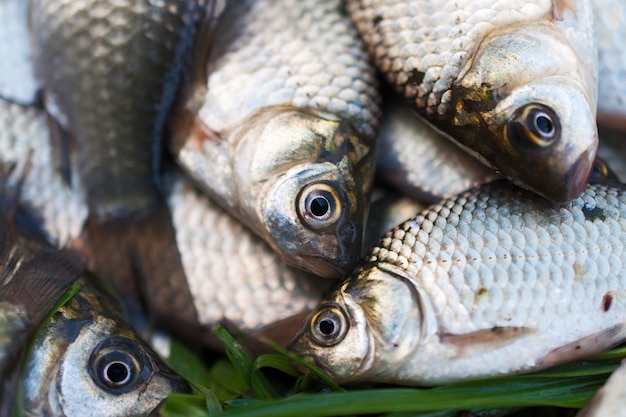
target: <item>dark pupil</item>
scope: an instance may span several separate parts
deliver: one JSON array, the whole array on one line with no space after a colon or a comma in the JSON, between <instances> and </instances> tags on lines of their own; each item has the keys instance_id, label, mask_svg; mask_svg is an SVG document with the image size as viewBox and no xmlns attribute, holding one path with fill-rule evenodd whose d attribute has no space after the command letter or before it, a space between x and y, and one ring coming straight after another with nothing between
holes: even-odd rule
<instances>
[{"instance_id":1,"label":"dark pupil","mask_svg":"<svg viewBox=\"0 0 626 417\"><path fill-rule=\"evenodd\" d=\"M109 381L115 385L126 382L128 380L130 371L129 367L125 364L121 362L114 362L106 366L104 370L105 374L105 380Z\"/></svg>"},{"instance_id":2,"label":"dark pupil","mask_svg":"<svg viewBox=\"0 0 626 417\"><path fill-rule=\"evenodd\" d=\"M310 204L310 209L312 214L317 217L322 217L326 215L330 209L330 205L328 201L325 197L320 196L313 199Z\"/></svg>"},{"instance_id":3,"label":"dark pupil","mask_svg":"<svg viewBox=\"0 0 626 417\"><path fill-rule=\"evenodd\" d=\"M324 335L328 336L332 334L335 330L335 324L333 321L329 319L325 319L320 322L319 326L320 332Z\"/></svg>"},{"instance_id":4,"label":"dark pupil","mask_svg":"<svg viewBox=\"0 0 626 417\"><path fill-rule=\"evenodd\" d=\"M548 117L541 115L535 119L535 123L537 128L540 133L547 136L552 134L554 129L553 123L552 122Z\"/></svg>"}]
</instances>

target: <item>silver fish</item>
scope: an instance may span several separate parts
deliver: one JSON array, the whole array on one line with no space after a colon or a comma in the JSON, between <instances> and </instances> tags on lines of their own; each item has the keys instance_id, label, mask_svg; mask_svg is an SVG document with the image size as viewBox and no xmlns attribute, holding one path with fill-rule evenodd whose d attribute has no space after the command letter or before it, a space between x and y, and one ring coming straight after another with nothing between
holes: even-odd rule
<instances>
[{"instance_id":1,"label":"silver fish","mask_svg":"<svg viewBox=\"0 0 626 417\"><path fill-rule=\"evenodd\" d=\"M109 0L29 0L29 26L33 47L32 54L35 70L60 160L60 166L67 177L72 177L74 167L89 207L88 222L91 266L97 274L114 285L123 298L125 307L130 313L139 297L137 281L176 272L176 251L171 229L167 227L168 214L160 190L160 168L163 138L169 112L194 50L196 33L210 34L224 2L220 0L113 1Z\"/></svg>"},{"instance_id":2,"label":"silver fish","mask_svg":"<svg viewBox=\"0 0 626 417\"><path fill-rule=\"evenodd\" d=\"M448 140L395 95L390 95L385 102L379 136L379 149L376 166L378 176L398 189L416 199L429 202L436 202L497 178L497 174L491 169L482 164Z\"/></svg>"},{"instance_id":3,"label":"silver fish","mask_svg":"<svg viewBox=\"0 0 626 417\"><path fill-rule=\"evenodd\" d=\"M562 1L542 0L525 1L511 0L506 1L482 0L469 2L422 0L349 0L346 6L378 67L397 90L428 120L488 165L498 170L514 182L557 202L574 199L584 190L598 144L595 116L597 100L597 58L591 5L589 0Z\"/></svg>"},{"instance_id":4,"label":"silver fish","mask_svg":"<svg viewBox=\"0 0 626 417\"><path fill-rule=\"evenodd\" d=\"M18 388L24 353L29 340L34 336L41 323L59 300L79 277L84 268L81 262L70 253L54 249L42 237L32 233L30 225L24 223L24 216L17 213L17 204L15 198L19 192L19 185L10 185L16 173L22 172L14 166L12 172L3 172L0 202L0 382L0 415L10 415ZM10 164L2 164L3 171Z\"/></svg>"},{"instance_id":5,"label":"silver fish","mask_svg":"<svg viewBox=\"0 0 626 417\"><path fill-rule=\"evenodd\" d=\"M354 266L360 253L374 166L374 146L379 114L379 98L374 71L355 30L341 11L340 3L332 1L293 0L273 1L229 1L212 41L213 46L207 63L201 62L199 73L208 75L196 77L173 119L173 150L180 164L211 197L270 244L288 264L328 277L340 277Z\"/></svg>"},{"instance_id":6,"label":"silver fish","mask_svg":"<svg viewBox=\"0 0 626 417\"><path fill-rule=\"evenodd\" d=\"M295 353L312 357L338 382L374 381L413 385L433 385L492 376L529 372L586 356L610 348L626 339L626 186L590 184L579 198L567 204L557 205L504 181L498 181L442 201L389 232L372 251L360 268L323 302L302 327L290 347Z\"/></svg>"},{"instance_id":7,"label":"silver fish","mask_svg":"<svg viewBox=\"0 0 626 417\"><path fill-rule=\"evenodd\" d=\"M579 417L622 417L626 416L626 409L624 406L626 403L626 362L622 362L621 366L616 370L613 373L606 383L594 396L576 416Z\"/></svg>"},{"instance_id":8,"label":"silver fish","mask_svg":"<svg viewBox=\"0 0 626 417\"><path fill-rule=\"evenodd\" d=\"M25 415L92 416L147 416L160 405L170 392L191 392L185 380L167 367L154 351L126 324L120 312L118 301L104 289L83 278L81 290L66 304L57 311L35 340L29 355L24 375L23 408Z\"/></svg>"}]
</instances>

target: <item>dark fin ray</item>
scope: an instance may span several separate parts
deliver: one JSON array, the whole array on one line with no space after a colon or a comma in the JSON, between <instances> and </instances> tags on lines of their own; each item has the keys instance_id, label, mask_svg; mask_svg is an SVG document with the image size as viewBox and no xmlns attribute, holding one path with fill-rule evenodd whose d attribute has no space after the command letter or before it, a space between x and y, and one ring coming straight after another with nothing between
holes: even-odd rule
<instances>
[{"instance_id":1,"label":"dark fin ray","mask_svg":"<svg viewBox=\"0 0 626 417\"><path fill-rule=\"evenodd\" d=\"M492 328L480 330L470 333L460 335L443 333L438 336L442 343L454 346L457 350L455 358L468 357L476 353L483 352L486 350L493 350L511 343L528 334L534 332L534 329L523 327L502 327L496 326Z\"/></svg>"},{"instance_id":2,"label":"dark fin ray","mask_svg":"<svg viewBox=\"0 0 626 417\"><path fill-rule=\"evenodd\" d=\"M181 327L177 321L181 323L196 322L197 317L192 298L187 286L175 239L175 233L167 206L163 203L154 211L139 219L123 219L100 222L91 214L87 221L86 231L90 249L91 268L104 280L112 285L120 295L125 316L141 334L150 331L154 325L181 334Z\"/></svg>"},{"instance_id":3,"label":"dark fin ray","mask_svg":"<svg viewBox=\"0 0 626 417\"><path fill-rule=\"evenodd\" d=\"M539 361L537 368L541 369L584 358L610 349L618 345L626 340L626 322L624 322L582 338L576 341L555 349L549 353Z\"/></svg>"},{"instance_id":4,"label":"dark fin ray","mask_svg":"<svg viewBox=\"0 0 626 417\"><path fill-rule=\"evenodd\" d=\"M71 134L63 128L59 122L54 117L47 113L47 120L50 137L52 152L52 159L54 162L55 167L66 185L70 186L71 182L71 167L70 154L73 142L73 138Z\"/></svg>"}]
</instances>

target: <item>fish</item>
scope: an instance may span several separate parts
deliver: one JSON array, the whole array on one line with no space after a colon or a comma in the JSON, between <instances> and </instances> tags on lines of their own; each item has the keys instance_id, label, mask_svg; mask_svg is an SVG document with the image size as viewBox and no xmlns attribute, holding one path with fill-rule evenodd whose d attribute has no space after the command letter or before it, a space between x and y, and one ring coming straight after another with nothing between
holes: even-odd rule
<instances>
[{"instance_id":1,"label":"fish","mask_svg":"<svg viewBox=\"0 0 626 417\"><path fill-rule=\"evenodd\" d=\"M17 209L16 196L20 193L19 167L9 164L2 164L3 179L0 185L0 415L10 415L17 389L26 345L35 334L41 323L59 300L68 292L83 270L83 266L79 259L70 252L56 249L41 243L46 241L33 232L32 228Z\"/></svg>"},{"instance_id":2,"label":"fish","mask_svg":"<svg viewBox=\"0 0 626 417\"><path fill-rule=\"evenodd\" d=\"M166 135L168 115L192 59L197 33L210 34L224 3L220 0L110 1L62 0L30 0L27 21L31 42L31 59L59 159L58 165L66 178L76 175L88 203L89 213L87 224L93 249L91 261L98 275L114 284L130 310L139 297L137 280L170 272L163 269L164 260L176 256L160 182L163 142Z\"/></svg>"},{"instance_id":3,"label":"fish","mask_svg":"<svg viewBox=\"0 0 626 417\"><path fill-rule=\"evenodd\" d=\"M380 143L376 163L376 176L390 185L417 200L434 203L500 177L496 172L478 161L446 138L423 119L396 94L390 92L384 103L379 138Z\"/></svg>"},{"instance_id":4,"label":"fish","mask_svg":"<svg viewBox=\"0 0 626 417\"><path fill-rule=\"evenodd\" d=\"M626 29L624 25L626 18L626 6L623 1L617 0L599 2L592 2L595 21L595 31L598 48L599 71L598 76L598 124L603 127L609 127L623 131L626 130L626 89L623 80L626 75L626 48L623 44L623 40L626 36Z\"/></svg>"},{"instance_id":5,"label":"fish","mask_svg":"<svg viewBox=\"0 0 626 417\"><path fill-rule=\"evenodd\" d=\"M116 416L147 416L160 406L170 392L190 393L191 389L185 379L173 372L141 338L124 319L119 301L108 287L87 273L79 281L82 285L81 290L56 312L34 340L23 375L22 409L26 415L45 415L78 416L93 415L95 409L99 415Z\"/></svg>"},{"instance_id":6,"label":"fish","mask_svg":"<svg viewBox=\"0 0 626 417\"><path fill-rule=\"evenodd\" d=\"M0 410L3 415L9 415L13 408L26 415L93 415L94 406L101 415L149 415L171 391L190 392L190 388L183 378L173 373L124 321L118 301L106 286L97 284L96 280L85 268L85 264L77 253L69 249L58 249L48 242L37 221L17 201L25 171L3 162L0 198L0 356ZM72 296L69 300L54 311L61 298ZM74 287L77 282L81 285L77 293Z\"/></svg>"},{"instance_id":7,"label":"fish","mask_svg":"<svg viewBox=\"0 0 626 417\"><path fill-rule=\"evenodd\" d=\"M362 37L377 67L394 87L423 117L473 155L518 185L531 190L555 202L564 202L574 199L584 191L598 145L596 121L598 67L592 8L589 0L559 1L545 0L500 2L488 0L470 2L421 0L350 0L345 3L347 11Z\"/></svg>"},{"instance_id":8,"label":"fish","mask_svg":"<svg viewBox=\"0 0 626 417\"><path fill-rule=\"evenodd\" d=\"M626 362L622 361L622 363L612 374L605 384L589 401L583 409L576 414L577 417L609 416L614 417L621 417L626 415L623 404L626 402Z\"/></svg>"},{"instance_id":9,"label":"fish","mask_svg":"<svg viewBox=\"0 0 626 417\"><path fill-rule=\"evenodd\" d=\"M375 142L380 112L380 99L375 71L354 28L342 11L340 3L332 1L295 0L271 1L230 0L211 39L212 47L206 61L195 61L189 86L182 94L171 118L172 134L170 147L178 163L204 192L268 243L288 264L327 278L338 278L352 270L360 255L374 171Z\"/></svg>"},{"instance_id":10,"label":"fish","mask_svg":"<svg viewBox=\"0 0 626 417\"><path fill-rule=\"evenodd\" d=\"M288 349L296 354L313 358L319 367L340 383L368 381L414 386L431 386L467 380L531 372L600 352L626 340L626 190L626 185L601 182L590 184L579 198L567 204L556 204L502 179L441 201L388 232L364 260L360 267L323 301L303 324Z\"/></svg>"}]
</instances>

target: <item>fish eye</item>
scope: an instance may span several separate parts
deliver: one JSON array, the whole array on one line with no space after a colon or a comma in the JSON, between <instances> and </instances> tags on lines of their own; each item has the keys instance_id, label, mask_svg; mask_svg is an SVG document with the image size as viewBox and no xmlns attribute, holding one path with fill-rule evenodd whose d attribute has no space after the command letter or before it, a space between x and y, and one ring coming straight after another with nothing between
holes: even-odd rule
<instances>
[{"instance_id":1,"label":"fish eye","mask_svg":"<svg viewBox=\"0 0 626 417\"><path fill-rule=\"evenodd\" d=\"M92 379L99 387L112 394L121 394L132 390L143 381L142 374L143 365L142 356L136 349L131 341L121 338L117 338L112 340L101 343L91 354L89 371Z\"/></svg>"},{"instance_id":2,"label":"fish eye","mask_svg":"<svg viewBox=\"0 0 626 417\"><path fill-rule=\"evenodd\" d=\"M605 161L598 157L596 157L593 164L588 180L591 182L605 181L604 180L620 182L619 177L611 169Z\"/></svg>"},{"instance_id":3,"label":"fish eye","mask_svg":"<svg viewBox=\"0 0 626 417\"><path fill-rule=\"evenodd\" d=\"M299 196L298 201L298 213L303 222L309 227L316 230L326 228L335 224L341 215L342 207L338 191L332 186L326 183L315 183L304 187Z\"/></svg>"},{"instance_id":4,"label":"fish eye","mask_svg":"<svg viewBox=\"0 0 626 417\"><path fill-rule=\"evenodd\" d=\"M536 103L531 103L517 110L514 114L511 120L506 126L506 133L511 143L515 146L523 149L534 148L544 148L550 145L560 138L561 128L559 118L552 109L544 105Z\"/></svg>"},{"instance_id":5,"label":"fish eye","mask_svg":"<svg viewBox=\"0 0 626 417\"><path fill-rule=\"evenodd\" d=\"M314 316L311 321L311 333L316 341L323 346L332 346L342 341L347 332L348 322L344 314L341 309L335 306L328 306L319 310Z\"/></svg>"}]
</instances>

